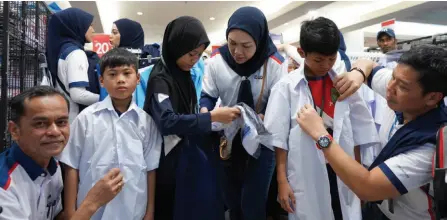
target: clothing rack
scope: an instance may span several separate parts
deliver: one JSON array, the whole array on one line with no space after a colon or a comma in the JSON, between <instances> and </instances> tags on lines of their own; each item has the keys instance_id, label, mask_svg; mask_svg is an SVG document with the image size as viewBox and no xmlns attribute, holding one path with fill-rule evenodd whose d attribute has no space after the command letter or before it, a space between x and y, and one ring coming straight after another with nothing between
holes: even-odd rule
<instances>
[{"instance_id":1,"label":"clothing rack","mask_svg":"<svg viewBox=\"0 0 447 220\"><path fill-rule=\"evenodd\" d=\"M427 36L410 40L398 42L397 44L399 49L407 49L407 50L414 46L426 44L431 44L439 46L446 48L447 46L447 33L441 33L443 34L438 34L430 36Z\"/></svg>"},{"instance_id":2,"label":"clothing rack","mask_svg":"<svg viewBox=\"0 0 447 220\"><path fill-rule=\"evenodd\" d=\"M153 57L150 55L149 55L145 57L141 57L142 51L141 49L137 49L127 48L128 51L136 55L139 61L139 65L145 61L147 61L149 63L154 63L152 62L160 60L160 57ZM136 68L138 69L141 67Z\"/></svg>"},{"instance_id":3,"label":"clothing rack","mask_svg":"<svg viewBox=\"0 0 447 220\"><path fill-rule=\"evenodd\" d=\"M347 54L351 62L353 62L359 59L367 59L371 60L375 62L377 62L382 58L386 56L382 53L376 52L347 52Z\"/></svg>"},{"instance_id":4,"label":"clothing rack","mask_svg":"<svg viewBox=\"0 0 447 220\"><path fill-rule=\"evenodd\" d=\"M6 128L7 122L11 116L11 112L9 106L10 99L21 92L36 85L41 82L42 77L42 73L39 69L39 53L45 53L46 44L47 24L51 13L45 2L35 1L2 1L0 4L0 105L0 152L5 148L10 146L11 141L11 137Z\"/></svg>"}]
</instances>

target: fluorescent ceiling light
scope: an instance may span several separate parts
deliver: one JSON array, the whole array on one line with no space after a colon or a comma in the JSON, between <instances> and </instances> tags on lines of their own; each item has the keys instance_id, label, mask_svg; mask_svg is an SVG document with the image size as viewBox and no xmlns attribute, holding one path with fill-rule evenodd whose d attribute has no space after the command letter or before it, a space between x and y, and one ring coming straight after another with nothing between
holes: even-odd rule
<instances>
[{"instance_id":1,"label":"fluorescent ceiling light","mask_svg":"<svg viewBox=\"0 0 447 220\"><path fill-rule=\"evenodd\" d=\"M214 19L215 21L215 17L210 17L209 19L213 21Z\"/></svg>"},{"instance_id":2,"label":"fluorescent ceiling light","mask_svg":"<svg viewBox=\"0 0 447 220\"><path fill-rule=\"evenodd\" d=\"M143 12L137 12L137 15L143 15Z\"/></svg>"}]
</instances>

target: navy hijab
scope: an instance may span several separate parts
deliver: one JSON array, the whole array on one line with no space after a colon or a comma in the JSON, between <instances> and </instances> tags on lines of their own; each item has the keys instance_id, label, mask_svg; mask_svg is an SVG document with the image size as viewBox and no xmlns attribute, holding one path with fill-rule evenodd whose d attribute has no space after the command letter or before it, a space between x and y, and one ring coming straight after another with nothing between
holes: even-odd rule
<instances>
[{"instance_id":1,"label":"navy hijab","mask_svg":"<svg viewBox=\"0 0 447 220\"><path fill-rule=\"evenodd\" d=\"M125 18L115 21L114 24L116 25L119 32L121 36L120 38L120 42L119 47L129 48L136 49L142 49L144 45L144 32L142 27L141 24L135 21Z\"/></svg>"},{"instance_id":2,"label":"navy hijab","mask_svg":"<svg viewBox=\"0 0 447 220\"><path fill-rule=\"evenodd\" d=\"M69 8L62 11L56 13L52 15L49 21L48 27L47 46L46 52L49 69L52 75L53 80L53 84L55 84L58 71L58 62L60 54L63 50L69 46L76 46L83 50L84 45L86 42L85 35L93 21L93 15L90 14L80 9L76 8Z\"/></svg>"},{"instance_id":3,"label":"navy hijab","mask_svg":"<svg viewBox=\"0 0 447 220\"><path fill-rule=\"evenodd\" d=\"M243 64L237 64L231 55L227 44L218 49L223 58L233 71L234 70L238 75L247 77L257 72L268 58L277 51L277 49L270 37L267 20L262 11L254 7L242 7L235 11L228 21L228 26L226 32L227 39L230 31L234 29L239 29L249 34L254 40L256 44L256 52L252 58Z\"/></svg>"},{"instance_id":4,"label":"navy hijab","mask_svg":"<svg viewBox=\"0 0 447 220\"><path fill-rule=\"evenodd\" d=\"M207 34L203 25L198 19L188 16L182 16L170 22L166 27L163 39L162 50L162 59L155 64L150 75L147 88L146 97L150 97L157 93L167 94L170 97L173 109L176 113L189 114L196 113L197 98L194 84L191 77L190 71L183 71L177 66L176 62L179 58L203 44L206 48L210 43ZM150 98L147 98L143 109L148 110Z\"/></svg>"},{"instance_id":5,"label":"navy hijab","mask_svg":"<svg viewBox=\"0 0 447 220\"><path fill-rule=\"evenodd\" d=\"M345 63L346 69L348 71L352 70L351 69L351 63L349 58L346 53L347 48L345 42L343 35L341 32L342 31L339 31L340 41L339 49L338 51L340 55L341 60Z\"/></svg>"}]
</instances>

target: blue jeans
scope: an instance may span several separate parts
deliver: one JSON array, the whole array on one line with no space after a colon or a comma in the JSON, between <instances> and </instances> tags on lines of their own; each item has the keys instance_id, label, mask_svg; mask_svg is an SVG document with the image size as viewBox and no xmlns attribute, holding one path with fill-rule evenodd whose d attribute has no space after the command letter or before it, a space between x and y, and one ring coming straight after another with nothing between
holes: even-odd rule
<instances>
[{"instance_id":1,"label":"blue jeans","mask_svg":"<svg viewBox=\"0 0 447 220\"><path fill-rule=\"evenodd\" d=\"M224 184L223 189L225 203L230 210L230 220L266 220L266 205L270 183L275 166L275 152L263 146L261 149L261 153L258 159L256 159L248 155L244 149L243 150L247 156L243 161L243 163L233 163L236 161L221 161L221 177ZM231 160L236 158L232 156Z\"/></svg>"}]
</instances>

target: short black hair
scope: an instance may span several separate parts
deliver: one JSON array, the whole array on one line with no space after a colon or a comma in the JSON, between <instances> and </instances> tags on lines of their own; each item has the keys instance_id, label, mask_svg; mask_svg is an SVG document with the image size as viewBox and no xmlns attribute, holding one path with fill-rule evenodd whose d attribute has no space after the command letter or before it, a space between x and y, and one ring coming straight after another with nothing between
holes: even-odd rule
<instances>
[{"instance_id":1,"label":"short black hair","mask_svg":"<svg viewBox=\"0 0 447 220\"><path fill-rule=\"evenodd\" d=\"M100 71L102 76L104 72L107 67L112 68L122 66L129 66L135 69L137 73L138 61L137 55L133 54L129 51L127 49L119 48L114 48L103 55L100 60Z\"/></svg>"},{"instance_id":2,"label":"short black hair","mask_svg":"<svg viewBox=\"0 0 447 220\"><path fill-rule=\"evenodd\" d=\"M432 45L421 45L416 47L412 47L410 50L403 53L398 62L398 63L403 64L410 66L418 72L419 76L419 82L422 87L424 95L431 92L441 92L445 97L447 94L447 50L438 46Z\"/></svg>"},{"instance_id":3,"label":"short black hair","mask_svg":"<svg viewBox=\"0 0 447 220\"><path fill-rule=\"evenodd\" d=\"M12 98L10 102L11 112L11 120L17 124L18 124L20 120L23 115L24 117L26 105L25 107L25 101L28 100L38 97L53 96L59 96L63 97L66 102L69 111L70 106L69 101L66 96L55 88L54 87L46 86L35 86L24 91Z\"/></svg>"},{"instance_id":4,"label":"short black hair","mask_svg":"<svg viewBox=\"0 0 447 220\"><path fill-rule=\"evenodd\" d=\"M329 56L334 54L338 51L340 44L340 37L339 30L336 24L332 20L322 17L318 17L317 19L304 21L301 26L300 37L300 45L302 49L306 54L308 53L315 52L320 54Z\"/></svg>"}]
</instances>

